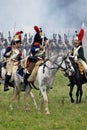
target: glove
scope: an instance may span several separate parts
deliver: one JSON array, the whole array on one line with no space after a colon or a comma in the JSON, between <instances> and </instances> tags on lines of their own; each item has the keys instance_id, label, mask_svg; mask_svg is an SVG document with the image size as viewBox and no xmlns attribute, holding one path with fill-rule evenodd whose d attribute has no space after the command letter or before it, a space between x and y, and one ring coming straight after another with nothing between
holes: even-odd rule
<instances>
[{"instance_id":1,"label":"glove","mask_svg":"<svg viewBox=\"0 0 87 130\"><path fill-rule=\"evenodd\" d=\"M70 55L72 56L69 56L69 59L74 59L74 56Z\"/></svg>"},{"instance_id":2,"label":"glove","mask_svg":"<svg viewBox=\"0 0 87 130\"><path fill-rule=\"evenodd\" d=\"M11 51L6 54L8 56L10 56L12 53L12 51Z\"/></svg>"},{"instance_id":3,"label":"glove","mask_svg":"<svg viewBox=\"0 0 87 130\"><path fill-rule=\"evenodd\" d=\"M78 59L76 55L74 59L76 62Z\"/></svg>"}]
</instances>

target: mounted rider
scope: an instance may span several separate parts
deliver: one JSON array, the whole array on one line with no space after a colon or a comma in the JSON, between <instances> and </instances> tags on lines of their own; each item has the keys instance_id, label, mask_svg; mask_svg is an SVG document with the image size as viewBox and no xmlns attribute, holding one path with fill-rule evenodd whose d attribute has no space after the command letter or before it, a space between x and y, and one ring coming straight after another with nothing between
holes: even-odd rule
<instances>
[{"instance_id":1,"label":"mounted rider","mask_svg":"<svg viewBox=\"0 0 87 130\"><path fill-rule=\"evenodd\" d=\"M45 49L43 44L44 38L44 34L41 28L38 28L38 26L34 26L34 29L36 33L34 37L33 43L31 47L31 52L33 56L40 56L42 59L45 51Z\"/></svg>"},{"instance_id":2,"label":"mounted rider","mask_svg":"<svg viewBox=\"0 0 87 130\"><path fill-rule=\"evenodd\" d=\"M72 49L72 53L71 54L75 62L79 61L83 66L85 70L86 73L87 71L87 66L86 59L84 55L84 51L83 46L82 46L78 36L74 39L74 48Z\"/></svg>"},{"instance_id":3,"label":"mounted rider","mask_svg":"<svg viewBox=\"0 0 87 130\"><path fill-rule=\"evenodd\" d=\"M82 41L84 36L84 24L82 24L82 28L80 29L79 34L78 32L74 38L73 44L73 48L71 52L71 56L69 57L71 61L72 60L76 63L77 63L81 74L82 73L83 73L84 70L87 74L87 66L86 59L84 55L84 49L82 45ZM67 85L70 86L70 84Z\"/></svg>"},{"instance_id":4,"label":"mounted rider","mask_svg":"<svg viewBox=\"0 0 87 130\"><path fill-rule=\"evenodd\" d=\"M38 26L34 26L34 29L36 33L34 37L34 39L33 43L31 47L31 53L32 55L26 58L26 60L24 63L24 60L21 61L21 65L24 69L25 68L25 62L27 64L27 69L26 67L27 70L25 74L24 75L24 82L22 90L25 91L26 87L26 84L29 82L27 81L32 82L36 79L35 78L40 64L42 64L45 57L45 46L48 39L45 37L44 36L43 32L41 28L38 28Z\"/></svg>"},{"instance_id":5,"label":"mounted rider","mask_svg":"<svg viewBox=\"0 0 87 130\"><path fill-rule=\"evenodd\" d=\"M14 65L18 65L18 63L21 59L21 56L22 54L19 49L21 45L21 41L19 35L20 34L15 34L15 37L14 35L13 39L11 43L11 46L7 49L6 50L5 55L4 53L4 57L8 58L7 64L6 67L6 73L4 85L4 91L8 91L9 90L8 85L12 75L12 71L14 70L12 70Z\"/></svg>"}]
</instances>

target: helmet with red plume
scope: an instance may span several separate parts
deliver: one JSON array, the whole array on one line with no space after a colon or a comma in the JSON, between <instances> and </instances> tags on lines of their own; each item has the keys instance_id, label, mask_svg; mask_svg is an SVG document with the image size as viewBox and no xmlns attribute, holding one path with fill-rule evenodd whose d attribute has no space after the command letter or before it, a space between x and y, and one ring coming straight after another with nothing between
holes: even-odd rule
<instances>
[{"instance_id":1,"label":"helmet with red plume","mask_svg":"<svg viewBox=\"0 0 87 130\"><path fill-rule=\"evenodd\" d=\"M34 26L34 30L38 33L40 32L40 28L39 30L38 26Z\"/></svg>"},{"instance_id":2,"label":"helmet with red plume","mask_svg":"<svg viewBox=\"0 0 87 130\"><path fill-rule=\"evenodd\" d=\"M77 35L80 42L82 42L84 35L84 28L83 30L82 27Z\"/></svg>"},{"instance_id":3,"label":"helmet with red plume","mask_svg":"<svg viewBox=\"0 0 87 130\"><path fill-rule=\"evenodd\" d=\"M16 32L16 35L19 35L23 33L23 31L20 31Z\"/></svg>"}]
</instances>

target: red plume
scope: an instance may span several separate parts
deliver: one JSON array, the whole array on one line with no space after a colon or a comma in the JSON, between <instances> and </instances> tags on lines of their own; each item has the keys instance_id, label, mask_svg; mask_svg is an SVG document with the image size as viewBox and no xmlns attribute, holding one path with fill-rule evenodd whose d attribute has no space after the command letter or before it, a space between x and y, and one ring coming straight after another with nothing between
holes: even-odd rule
<instances>
[{"instance_id":1,"label":"red plume","mask_svg":"<svg viewBox=\"0 0 87 130\"><path fill-rule=\"evenodd\" d=\"M16 32L16 35L22 34L23 32L24 31L20 31Z\"/></svg>"},{"instance_id":2,"label":"red plume","mask_svg":"<svg viewBox=\"0 0 87 130\"><path fill-rule=\"evenodd\" d=\"M40 28L39 30L38 26L34 26L34 30L38 33L40 32Z\"/></svg>"},{"instance_id":3,"label":"red plume","mask_svg":"<svg viewBox=\"0 0 87 130\"><path fill-rule=\"evenodd\" d=\"M79 41L81 41L82 42L84 34L84 29L80 29L80 31L78 35L77 34Z\"/></svg>"}]
</instances>

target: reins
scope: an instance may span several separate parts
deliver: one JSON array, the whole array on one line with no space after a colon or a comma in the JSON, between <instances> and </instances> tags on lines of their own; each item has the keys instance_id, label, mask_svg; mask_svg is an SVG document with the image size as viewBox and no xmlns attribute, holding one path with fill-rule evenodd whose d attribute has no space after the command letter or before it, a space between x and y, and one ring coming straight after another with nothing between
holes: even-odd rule
<instances>
[{"instance_id":1,"label":"reins","mask_svg":"<svg viewBox=\"0 0 87 130\"><path fill-rule=\"evenodd\" d=\"M61 68L61 66L63 62L63 59L62 62L59 64L58 64L55 62L54 64L58 66L56 67L50 67L47 65L46 64L47 61L50 61L51 63L53 62L49 59L47 59L43 64L43 74L45 71L45 67L47 67L49 69L54 69L59 70L57 69Z\"/></svg>"}]
</instances>

